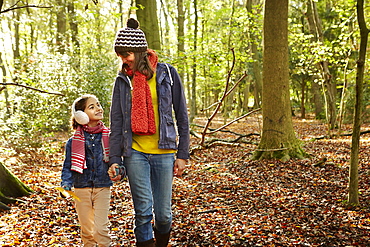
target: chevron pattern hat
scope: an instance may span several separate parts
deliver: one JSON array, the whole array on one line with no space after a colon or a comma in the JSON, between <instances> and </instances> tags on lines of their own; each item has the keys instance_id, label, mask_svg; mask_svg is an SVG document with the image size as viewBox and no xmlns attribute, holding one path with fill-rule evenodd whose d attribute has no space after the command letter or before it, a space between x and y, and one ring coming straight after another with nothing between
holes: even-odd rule
<instances>
[{"instance_id":1,"label":"chevron pattern hat","mask_svg":"<svg viewBox=\"0 0 370 247\"><path fill-rule=\"evenodd\" d=\"M133 18L129 18L127 22L127 27L119 30L116 35L114 47L116 53L123 52L143 52L147 50L148 46L144 32L140 29L139 28L139 22Z\"/></svg>"}]
</instances>

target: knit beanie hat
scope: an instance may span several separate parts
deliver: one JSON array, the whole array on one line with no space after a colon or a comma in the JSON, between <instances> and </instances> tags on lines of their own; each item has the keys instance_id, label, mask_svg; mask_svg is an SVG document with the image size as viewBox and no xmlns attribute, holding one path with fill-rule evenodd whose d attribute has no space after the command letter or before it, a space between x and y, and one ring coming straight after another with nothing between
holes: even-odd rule
<instances>
[{"instance_id":1,"label":"knit beanie hat","mask_svg":"<svg viewBox=\"0 0 370 247\"><path fill-rule=\"evenodd\" d=\"M130 18L127 22L127 27L125 28L120 29L117 33L115 41L114 48L116 53L123 52L142 52L146 51L148 47L144 32L140 29L139 28L139 23L136 19Z\"/></svg>"}]
</instances>

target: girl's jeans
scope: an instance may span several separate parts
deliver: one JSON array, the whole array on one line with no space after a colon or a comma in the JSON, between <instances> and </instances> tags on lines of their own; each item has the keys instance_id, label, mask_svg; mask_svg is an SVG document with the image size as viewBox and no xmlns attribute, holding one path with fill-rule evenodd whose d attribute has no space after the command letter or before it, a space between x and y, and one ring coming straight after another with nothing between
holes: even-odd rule
<instances>
[{"instance_id":1,"label":"girl's jeans","mask_svg":"<svg viewBox=\"0 0 370 247\"><path fill-rule=\"evenodd\" d=\"M102 188L75 188L75 192L76 196L80 198L81 201L75 200L76 209L81 227L81 236L83 243L85 247L93 247L97 246L102 247L106 247L110 246L111 239L109 233L108 225L109 221L108 216L109 212L110 200L111 191L110 193L110 187L104 187Z\"/></svg>"},{"instance_id":2,"label":"girl's jeans","mask_svg":"<svg viewBox=\"0 0 370 247\"><path fill-rule=\"evenodd\" d=\"M172 192L174 154L148 154L132 150L132 154L131 157L125 157L124 163L125 163L135 210L135 227L134 231L137 242L143 242L153 238L152 228L153 210L155 218L154 223L155 227L159 233L164 234L169 232L171 228L172 220L171 204Z\"/></svg>"}]
</instances>

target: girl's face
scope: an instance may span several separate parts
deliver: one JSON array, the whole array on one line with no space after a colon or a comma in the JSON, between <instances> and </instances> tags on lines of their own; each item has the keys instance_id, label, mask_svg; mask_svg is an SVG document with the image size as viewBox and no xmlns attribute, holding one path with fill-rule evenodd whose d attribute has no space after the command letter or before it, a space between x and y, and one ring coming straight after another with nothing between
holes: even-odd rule
<instances>
[{"instance_id":1,"label":"girl's face","mask_svg":"<svg viewBox=\"0 0 370 247\"><path fill-rule=\"evenodd\" d=\"M130 69L133 69L134 66L135 56L133 52L127 52L128 56L124 56L119 54L116 54L121 58L122 62L123 63L128 65Z\"/></svg>"},{"instance_id":2,"label":"girl's face","mask_svg":"<svg viewBox=\"0 0 370 247\"><path fill-rule=\"evenodd\" d=\"M86 102L86 106L84 112L88 115L90 122L89 120L88 126L93 127L97 125L98 121L102 120L103 118L103 114L104 112L99 102L96 98L92 97L89 97Z\"/></svg>"}]
</instances>

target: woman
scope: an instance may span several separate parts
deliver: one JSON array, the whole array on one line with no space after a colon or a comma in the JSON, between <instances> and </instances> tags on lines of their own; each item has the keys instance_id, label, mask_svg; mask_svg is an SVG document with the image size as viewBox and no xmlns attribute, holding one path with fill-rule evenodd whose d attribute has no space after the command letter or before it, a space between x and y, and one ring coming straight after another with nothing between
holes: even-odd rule
<instances>
[{"instance_id":1,"label":"woman","mask_svg":"<svg viewBox=\"0 0 370 247\"><path fill-rule=\"evenodd\" d=\"M119 180L120 176L116 173L116 169L123 160L126 169L132 195L135 213L135 226L134 230L137 246L167 246L169 241L172 221L171 205L173 176L181 176L189 157L189 127L186 102L183 88L177 71L170 65L158 62L158 58L155 52L147 48L147 43L144 32L139 29L139 23L133 17L127 21L127 27L118 31L114 44L115 51L122 61L122 68L116 79L113 91L110 119L111 123L110 148L110 164L109 175L113 181ZM172 116L172 110L175 114L177 131ZM154 210L154 227L152 227L151 221L153 217Z\"/></svg>"}]
</instances>

